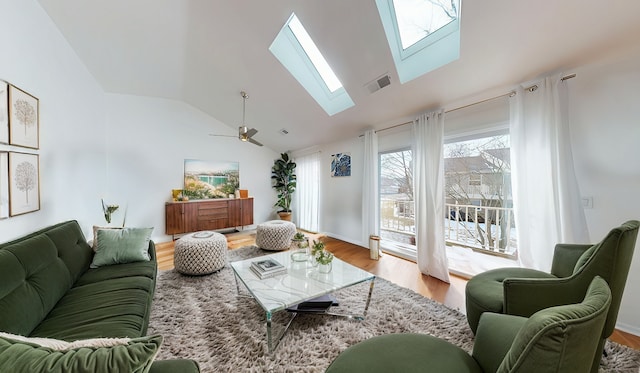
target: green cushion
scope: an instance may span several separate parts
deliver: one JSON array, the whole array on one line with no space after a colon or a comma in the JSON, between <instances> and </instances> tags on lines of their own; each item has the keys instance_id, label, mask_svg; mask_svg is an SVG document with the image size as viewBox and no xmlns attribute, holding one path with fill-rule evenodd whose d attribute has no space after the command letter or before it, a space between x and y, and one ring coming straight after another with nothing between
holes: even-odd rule
<instances>
[{"instance_id":1,"label":"green cushion","mask_svg":"<svg viewBox=\"0 0 640 373\"><path fill-rule=\"evenodd\" d=\"M340 354L327 369L325 373L386 373L391 372L414 373L434 372L443 373L482 372L474 359L463 350L446 341L428 335L416 334L390 334L371 338L350 347Z\"/></svg>"},{"instance_id":2,"label":"green cushion","mask_svg":"<svg viewBox=\"0 0 640 373\"><path fill-rule=\"evenodd\" d=\"M71 286L72 278L65 264L58 255L58 251L53 241L46 234L40 234L21 241L15 242L0 249L0 330L18 334L28 335L50 311Z\"/></svg>"},{"instance_id":3,"label":"green cushion","mask_svg":"<svg viewBox=\"0 0 640 373\"><path fill-rule=\"evenodd\" d=\"M119 230L105 230L99 229L97 234L98 240L95 254L90 268L96 268L101 266L142 261L149 261L150 257L148 249L149 245L150 237L153 228L126 228Z\"/></svg>"},{"instance_id":4,"label":"green cushion","mask_svg":"<svg viewBox=\"0 0 640 373\"><path fill-rule=\"evenodd\" d=\"M504 313L504 296L503 281L508 278L554 278L554 276L544 272L525 268L500 268L480 273L469 280L465 288L466 314L469 324L473 332L476 332L481 315L485 312Z\"/></svg>"},{"instance_id":5,"label":"green cushion","mask_svg":"<svg viewBox=\"0 0 640 373\"><path fill-rule=\"evenodd\" d=\"M71 341L71 340L101 337L140 337L146 333L154 287L154 280L146 277L117 278L74 287L62 298L56 306L29 336L47 337Z\"/></svg>"},{"instance_id":6,"label":"green cushion","mask_svg":"<svg viewBox=\"0 0 640 373\"><path fill-rule=\"evenodd\" d=\"M108 347L84 347L60 351L30 343L6 338L0 338L0 371L4 372L57 373L131 372L136 373L144 373L148 372L162 342L162 336L150 336L131 340L127 344Z\"/></svg>"},{"instance_id":7,"label":"green cushion","mask_svg":"<svg viewBox=\"0 0 640 373\"><path fill-rule=\"evenodd\" d=\"M76 281L89 267L93 256L93 252L88 244L80 227L76 221L70 221L58 224L41 231L48 236L55 245L58 251L58 256L66 266L71 276L72 283Z\"/></svg>"},{"instance_id":8,"label":"green cushion","mask_svg":"<svg viewBox=\"0 0 640 373\"><path fill-rule=\"evenodd\" d=\"M142 262L136 262L121 264L110 265L97 268L92 268L83 274L74 285L74 287L119 278L125 278L135 276L140 276L155 279L157 274L157 261L144 261Z\"/></svg>"}]
</instances>

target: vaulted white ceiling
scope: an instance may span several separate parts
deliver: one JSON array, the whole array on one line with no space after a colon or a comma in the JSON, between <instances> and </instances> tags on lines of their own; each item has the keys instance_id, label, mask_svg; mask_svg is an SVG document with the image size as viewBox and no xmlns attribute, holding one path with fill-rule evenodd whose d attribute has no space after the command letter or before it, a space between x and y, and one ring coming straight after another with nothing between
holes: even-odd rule
<instances>
[{"instance_id":1,"label":"vaulted white ceiling","mask_svg":"<svg viewBox=\"0 0 640 373\"><path fill-rule=\"evenodd\" d=\"M38 0L91 72L107 92L178 99L192 105L230 126L228 134L235 134L242 118L241 90L248 91L246 125L260 130L254 138L277 151L294 150L357 136L367 127L378 128L399 122L424 110L465 100L496 88L508 87L548 72L576 67L611 50L640 42L640 1L622 0L598 1L572 0L462 0L460 59L405 84L400 85L374 0L333 0L311 1L287 0ZM354 101L356 106L329 117L267 49L292 12L297 14ZM385 73L391 74L391 86L370 94L365 84ZM283 127L290 132L285 137L278 132Z\"/></svg>"}]
</instances>

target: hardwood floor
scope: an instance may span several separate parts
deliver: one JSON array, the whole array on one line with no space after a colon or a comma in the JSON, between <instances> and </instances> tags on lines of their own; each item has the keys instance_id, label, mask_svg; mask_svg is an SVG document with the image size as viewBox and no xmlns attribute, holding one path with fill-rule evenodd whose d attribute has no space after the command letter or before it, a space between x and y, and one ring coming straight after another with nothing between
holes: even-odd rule
<instances>
[{"instance_id":1,"label":"hardwood floor","mask_svg":"<svg viewBox=\"0 0 640 373\"><path fill-rule=\"evenodd\" d=\"M370 260L368 249L339 240L314 234L306 234L316 240L321 239L326 245L327 250L332 252L337 257L369 272L398 285L412 290L424 296L464 313L465 309L464 293L467 280L452 274L450 285L437 279L421 274L415 263L387 254L382 254L379 260ZM248 230L240 232L226 233L229 250L233 250L245 246L255 244L255 230ZM156 243L159 270L168 270L173 268L174 242ZM640 350L640 337L616 329L610 339L616 342Z\"/></svg>"}]
</instances>

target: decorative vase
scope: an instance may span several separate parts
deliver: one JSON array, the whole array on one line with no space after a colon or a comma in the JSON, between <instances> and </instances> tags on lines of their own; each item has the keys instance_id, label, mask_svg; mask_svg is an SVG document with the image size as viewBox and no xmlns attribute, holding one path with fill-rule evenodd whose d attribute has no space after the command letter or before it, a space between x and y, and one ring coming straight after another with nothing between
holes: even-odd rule
<instances>
[{"instance_id":1,"label":"decorative vase","mask_svg":"<svg viewBox=\"0 0 640 373\"><path fill-rule=\"evenodd\" d=\"M309 244L308 239L309 238L305 237L301 239L292 239L290 247L291 253L291 257L293 261L307 261L310 254L309 251Z\"/></svg>"},{"instance_id":2,"label":"decorative vase","mask_svg":"<svg viewBox=\"0 0 640 373\"><path fill-rule=\"evenodd\" d=\"M332 262L330 262L326 264L319 264L318 268L318 272L323 274L327 274L331 272L332 268Z\"/></svg>"}]
</instances>

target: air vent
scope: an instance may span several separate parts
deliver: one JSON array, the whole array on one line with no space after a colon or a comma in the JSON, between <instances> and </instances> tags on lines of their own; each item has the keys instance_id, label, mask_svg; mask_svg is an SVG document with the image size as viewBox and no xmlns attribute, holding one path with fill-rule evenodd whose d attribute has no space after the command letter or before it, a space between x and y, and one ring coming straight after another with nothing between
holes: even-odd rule
<instances>
[{"instance_id":1,"label":"air vent","mask_svg":"<svg viewBox=\"0 0 640 373\"><path fill-rule=\"evenodd\" d=\"M283 128L283 130L282 128L279 132L283 135L287 135L289 133L288 130L287 130Z\"/></svg>"},{"instance_id":2,"label":"air vent","mask_svg":"<svg viewBox=\"0 0 640 373\"><path fill-rule=\"evenodd\" d=\"M391 81L390 80L390 76L387 74L385 74L381 76L366 84L367 89L371 93L373 93L385 87L390 85Z\"/></svg>"}]
</instances>

